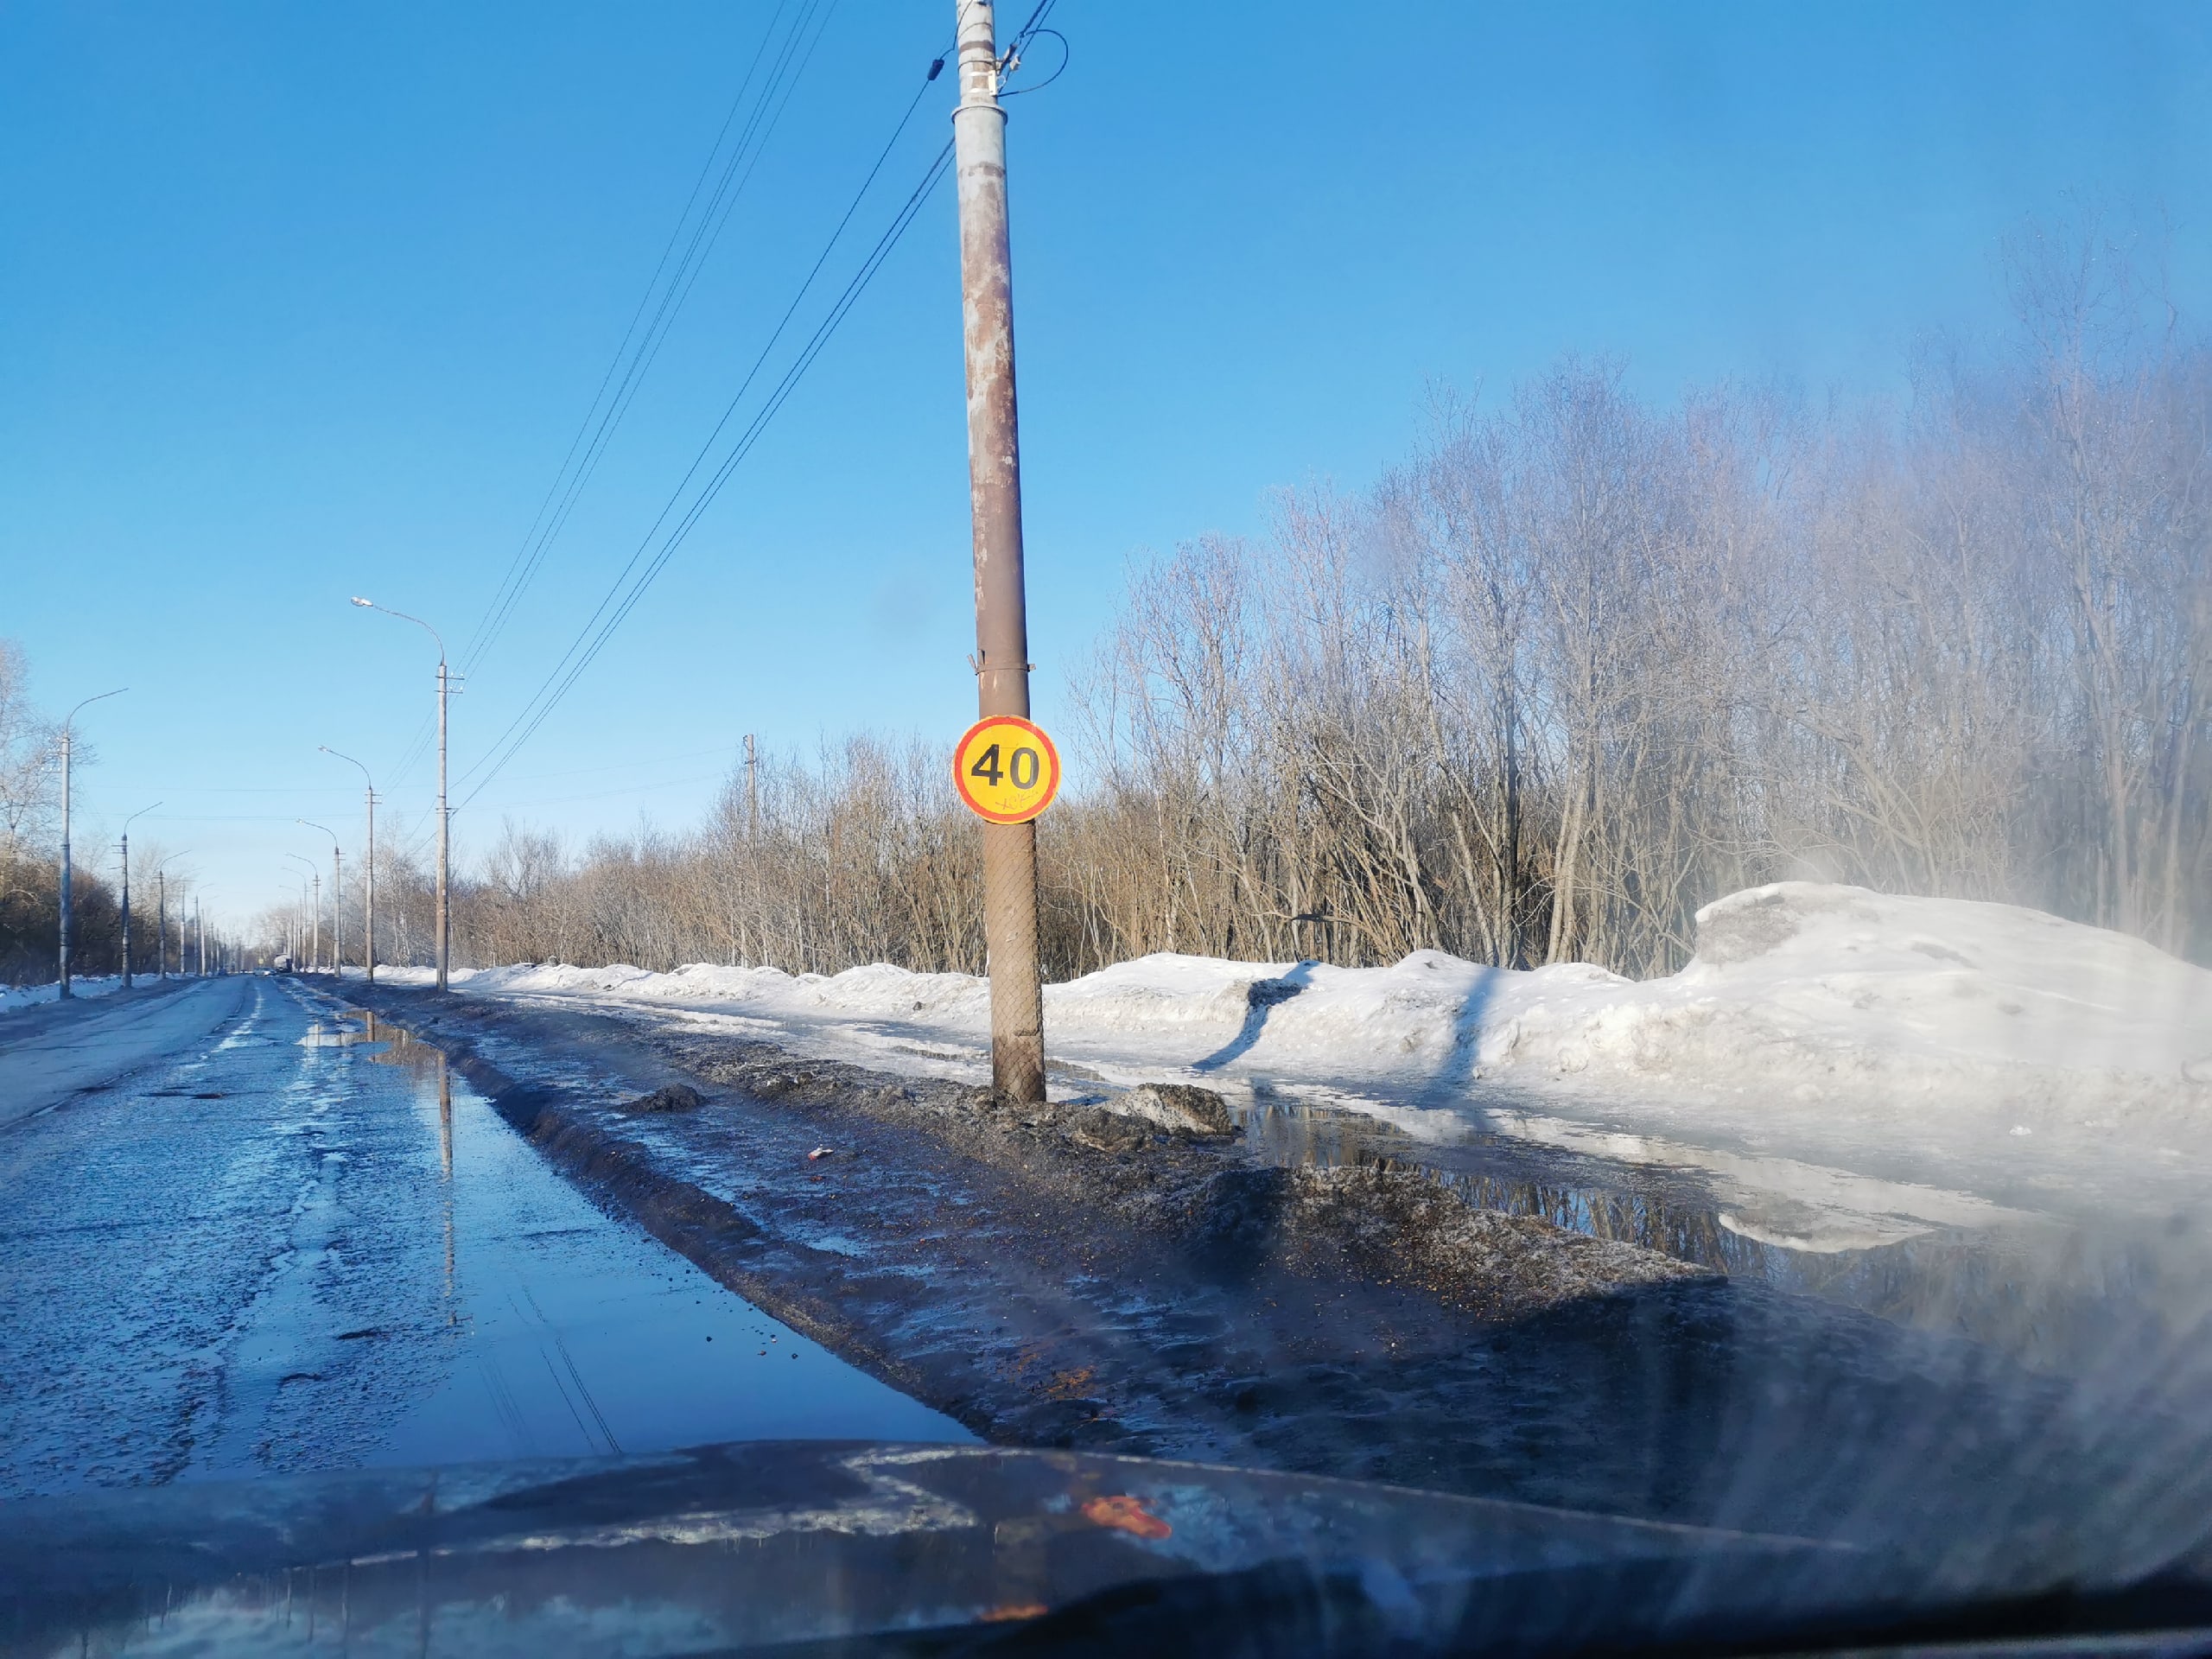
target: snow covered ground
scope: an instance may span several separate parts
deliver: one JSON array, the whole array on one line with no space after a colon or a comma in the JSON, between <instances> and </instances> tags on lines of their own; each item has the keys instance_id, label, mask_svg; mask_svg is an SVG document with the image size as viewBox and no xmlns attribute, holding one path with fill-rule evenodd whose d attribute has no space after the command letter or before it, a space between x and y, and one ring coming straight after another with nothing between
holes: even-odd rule
<instances>
[{"instance_id":1,"label":"snow covered ground","mask_svg":"<svg viewBox=\"0 0 2212 1659\"><path fill-rule=\"evenodd\" d=\"M1049 1053L1111 1085L1177 1077L1368 1112L1433 1141L1484 1131L1624 1161L1694 1167L1712 1178L1728 1224L1749 1236L1813 1250L1845 1249L2050 1208L2178 1206L2212 1173L2212 975L2128 937L2008 906L1883 895L1858 887L1787 881L1727 896L1701 911L1696 957L1678 974L1638 983L1583 963L1497 970L1428 950L1378 969L1154 955L1046 989ZM660 975L626 967L519 966L477 971L456 982L470 993L650 1008L891 1069L977 1075L988 1036L988 989L982 980L874 965L827 977L704 964Z\"/></svg>"},{"instance_id":2,"label":"snow covered ground","mask_svg":"<svg viewBox=\"0 0 2212 1659\"><path fill-rule=\"evenodd\" d=\"M58 985L50 983L41 986L8 988L0 986L0 1013L57 1000ZM120 988L120 976L72 976L73 995L79 997L95 997L104 995Z\"/></svg>"}]
</instances>

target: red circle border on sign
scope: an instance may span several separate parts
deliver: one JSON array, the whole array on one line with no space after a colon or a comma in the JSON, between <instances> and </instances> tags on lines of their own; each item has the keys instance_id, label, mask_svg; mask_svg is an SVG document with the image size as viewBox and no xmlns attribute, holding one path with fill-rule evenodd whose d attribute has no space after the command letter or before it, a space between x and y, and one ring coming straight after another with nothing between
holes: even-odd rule
<instances>
[{"instance_id":1,"label":"red circle border on sign","mask_svg":"<svg viewBox=\"0 0 2212 1659\"><path fill-rule=\"evenodd\" d=\"M1022 716L995 715L981 717L963 731L955 746L952 764L956 788L964 804L979 817L996 824L1016 824L1035 821L1058 798L1064 775L1056 744L1042 728ZM1052 787L1033 811L1019 815L1004 815L983 807L969 791L959 762L970 740L982 727L1009 724L1021 728L1042 745L1052 763Z\"/></svg>"}]
</instances>

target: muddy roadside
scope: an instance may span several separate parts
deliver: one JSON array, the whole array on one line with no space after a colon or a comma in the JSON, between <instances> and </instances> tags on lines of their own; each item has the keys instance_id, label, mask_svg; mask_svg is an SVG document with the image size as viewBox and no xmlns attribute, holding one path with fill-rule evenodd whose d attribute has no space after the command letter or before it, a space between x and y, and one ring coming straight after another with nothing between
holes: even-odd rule
<instances>
[{"instance_id":1,"label":"muddy roadside","mask_svg":"<svg viewBox=\"0 0 2212 1659\"><path fill-rule=\"evenodd\" d=\"M1917 1504L1956 1521L2053 1421L2061 1402L1967 1349L1743 1285L1652 1251L1474 1207L1438 1184L1400 1171L1286 1169L1250 1153L1196 1101L1166 1091L1119 1114L1088 1105L1024 1109L956 1081L894 1077L660 1019L351 984L346 999L438 1048L510 1123L602 1207L633 1220L723 1284L872 1373L999 1443L1107 1450L1358 1478L1663 1518L1832 1535L1865 1512L1836 1501L1906 1453Z\"/></svg>"}]
</instances>

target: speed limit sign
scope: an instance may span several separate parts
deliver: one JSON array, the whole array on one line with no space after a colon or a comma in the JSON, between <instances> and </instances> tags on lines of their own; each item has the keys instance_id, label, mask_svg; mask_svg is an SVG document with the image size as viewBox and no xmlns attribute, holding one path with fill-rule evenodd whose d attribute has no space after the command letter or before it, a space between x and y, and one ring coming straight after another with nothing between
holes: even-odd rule
<instances>
[{"instance_id":1,"label":"speed limit sign","mask_svg":"<svg viewBox=\"0 0 2212 1659\"><path fill-rule=\"evenodd\" d=\"M1060 760L1054 745L1042 729L1026 719L1003 715L981 719L968 729L957 747L954 760L955 782L963 800L975 813L992 823L1009 824L1028 822L1041 814L1056 797L1061 780Z\"/></svg>"}]
</instances>

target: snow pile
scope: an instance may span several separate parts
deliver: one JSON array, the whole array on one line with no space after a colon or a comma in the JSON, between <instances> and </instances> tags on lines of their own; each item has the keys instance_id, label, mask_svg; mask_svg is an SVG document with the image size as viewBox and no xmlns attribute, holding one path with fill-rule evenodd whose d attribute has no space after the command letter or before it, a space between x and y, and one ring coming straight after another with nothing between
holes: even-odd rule
<instances>
[{"instance_id":1,"label":"snow pile","mask_svg":"<svg viewBox=\"0 0 2212 1659\"><path fill-rule=\"evenodd\" d=\"M2099 1097L2115 1104L2164 1101L2212 1106L2212 975L2127 936L2000 904L1888 897L1859 888L1788 882L1733 894L1700 911L1696 956L1680 974L1595 998L1531 998L1505 1020L1484 1020L1478 1049L1484 1060L1546 1067L1560 1075L1608 1071L1629 1078L1695 1079L1713 1084L1788 1082L1796 1100L1880 1096L1901 1108L1922 1100L2001 1096L2020 1103Z\"/></svg>"},{"instance_id":2,"label":"snow pile","mask_svg":"<svg viewBox=\"0 0 2212 1659\"><path fill-rule=\"evenodd\" d=\"M2011 906L1882 895L1856 887L1787 881L1733 894L1700 912L1696 956L1679 974L1637 983L1585 963L1503 970L1424 950L1387 968L1356 969L1154 955L1046 988L1048 1040L1055 1055L1109 1065L1117 1061L1233 1076L1259 1071L1321 1080L1387 1080L1433 1095L1486 1080L1577 1092L1710 1095L1758 1091L1764 1098L1911 1110L1929 1101L2025 1111L2042 1106L2212 1106L2212 976L2136 939ZM988 986L981 979L869 965L830 977L695 963L671 974L537 964L481 970L465 980L471 992L640 1002L740 1014L774 1023L895 1026L904 1035L972 1042L988 1032Z\"/></svg>"},{"instance_id":3,"label":"snow pile","mask_svg":"<svg viewBox=\"0 0 2212 1659\"><path fill-rule=\"evenodd\" d=\"M1729 1229L1805 1250L1855 1249L1943 1229L2011 1225L2043 1206L2163 1213L2197 1200L2212 1175L2212 974L2123 935L1999 904L1894 897L1847 887L1786 881L1730 895L1700 912L1695 957L1680 973L1638 983L1585 963L1499 970L1430 950L1372 969L1155 955L1046 988L1046 1037L1060 1091L1185 1080L1240 1096L1305 1102L1377 1116L1425 1141L1493 1134L1582 1157L1698 1171ZM989 998L984 980L872 965L828 976L696 963L675 972L525 964L454 976L465 991L570 1005L640 1008L885 1071L978 1078L986 1074ZM423 969L392 971L399 982L428 983Z\"/></svg>"},{"instance_id":4,"label":"snow pile","mask_svg":"<svg viewBox=\"0 0 2212 1659\"><path fill-rule=\"evenodd\" d=\"M58 986L53 982L45 985L12 988L0 987L0 1013L57 1000ZM121 988L120 976L72 976L72 995L78 997L96 997L107 995Z\"/></svg>"}]
</instances>

